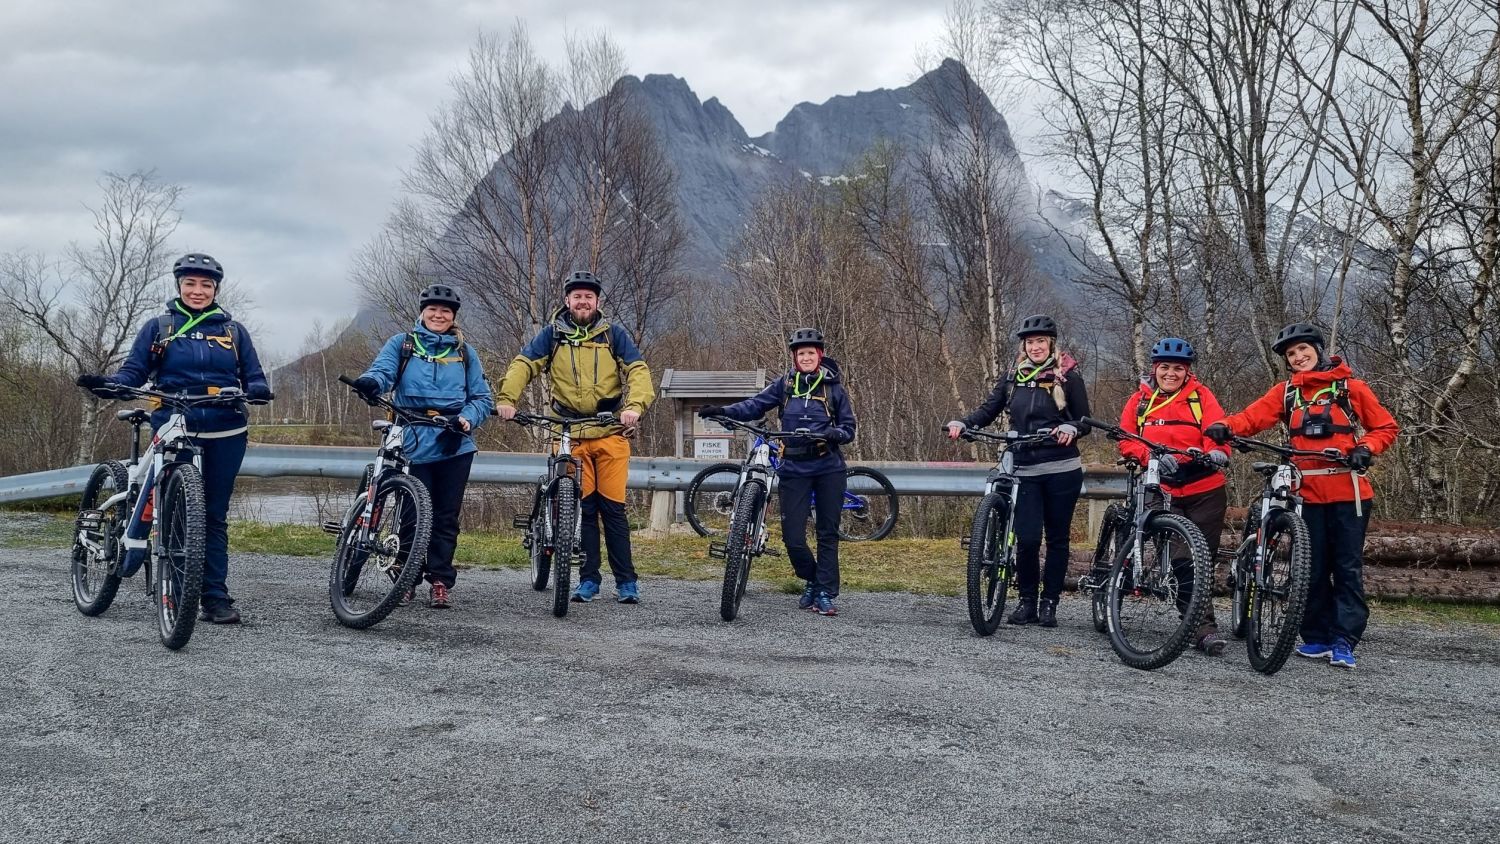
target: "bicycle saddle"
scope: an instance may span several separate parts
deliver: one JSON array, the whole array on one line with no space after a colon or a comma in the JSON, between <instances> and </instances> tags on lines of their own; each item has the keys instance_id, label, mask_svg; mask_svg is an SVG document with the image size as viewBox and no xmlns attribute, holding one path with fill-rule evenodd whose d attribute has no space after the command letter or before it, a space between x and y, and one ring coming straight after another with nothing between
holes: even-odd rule
<instances>
[{"instance_id":1,"label":"bicycle saddle","mask_svg":"<svg viewBox=\"0 0 1500 844\"><path fill-rule=\"evenodd\" d=\"M1271 475L1275 473L1279 467L1278 463L1254 462L1251 466L1252 470L1263 475Z\"/></svg>"},{"instance_id":2,"label":"bicycle saddle","mask_svg":"<svg viewBox=\"0 0 1500 844\"><path fill-rule=\"evenodd\" d=\"M150 417L150 413L144 409L136 408L116 411L115 416L117 420L128 422L132 424L144 424Z\"/></svg>"},{"instance_id":3,"label":"bicycle saddle","mask_svg":"<svg viewBox=\"0 0 1500 844\"><path fill-rule=\"evenodd\" d=\"M393 423L388 420L378 419L371 422L372 431L383 431L389 428Z\"/></svg>"}]
</instances>

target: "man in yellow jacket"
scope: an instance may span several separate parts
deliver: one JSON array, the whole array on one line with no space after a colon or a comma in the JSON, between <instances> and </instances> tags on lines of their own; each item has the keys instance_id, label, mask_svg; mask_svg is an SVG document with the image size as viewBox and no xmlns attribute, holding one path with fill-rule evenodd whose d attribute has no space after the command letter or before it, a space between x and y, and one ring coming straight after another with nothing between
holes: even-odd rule
<instances>
[{"instance_id":1,"label":"man in yellow jacket","mask_svg":"<svg viewBox=\"0 0 1500 844\"><path fill-rule=\"evenodd\" d=\"M613 411L620 422L575 427L573 456L581 462L582 528L580 537L585 557L572 601L589 602L599 594L601 563L599 521L602 517L610 567L615 577L618 602L632 604L639 602L639 591L632 559L625 503L630 445L625 432L632 432L654 396L650 371L635 343L622 327L609 323L598 308L603 286L590 272L573 272L564 285L564 305L509 365L495 399L499 417L509 420L515 416L518 398L532 379L545 373L549 378L555 411L564 417L586 417Z\"/></svg>"}]
</instances>

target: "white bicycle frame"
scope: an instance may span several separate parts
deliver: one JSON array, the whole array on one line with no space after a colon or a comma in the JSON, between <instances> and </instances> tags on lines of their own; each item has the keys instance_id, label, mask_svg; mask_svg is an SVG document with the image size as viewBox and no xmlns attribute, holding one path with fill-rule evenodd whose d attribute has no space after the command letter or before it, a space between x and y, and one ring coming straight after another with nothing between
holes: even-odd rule
<instances>
[{"instance_id":1,"label":"white bicycle frame","mask_svg":"<svg viewBox=\"0 0 1500 844\"><path fill-rule=\"evenodd\" d=\"M189 451L192 455L192 464L201 471L201 455L188 436L185 417L181 410L175 410L162 427L154 432L146 453L127 464L128 486L96 505L96 510L105 511L134 495L138 495L131 518L124 527L124 535L120 540L125 552L154 549L160 554L160 520L154 518L154 514L160 511L160 479L166 463L166 452ZM130 527L142 519L148 493L153 507L153 522L147 537L136 539L129 538ZM88 537L86 530L76 530L77 540L91 551L101 554L104 549Z\"/></svg>"}]
</instances>

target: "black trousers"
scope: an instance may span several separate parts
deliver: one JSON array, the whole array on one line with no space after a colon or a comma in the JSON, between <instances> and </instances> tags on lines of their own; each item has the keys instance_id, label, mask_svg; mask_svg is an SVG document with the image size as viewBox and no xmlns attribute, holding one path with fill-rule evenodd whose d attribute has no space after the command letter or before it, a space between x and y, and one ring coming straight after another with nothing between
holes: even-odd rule
<instances>
[{"instance_id":1,"label":"black trousers","mask_svg":"<svg viewBox=\"0 0 1500 844\"><path fill-rule=\"evenodd\" d=\"M1170 510L1189 519L1203 534L1209 550L1210 571L1208 584L1209 598L1204 615L1195 636L1195 641L1208 633L1217 633L1218 629L1212 603L1212 586L1227 504L1227 486L1188 496L1174 496ZM1178 597L1178 612L1185 611L1193 593L1198 586L1194 581L1190 556L1173 559L1173 569L1181 585Z\"/></svg>"},{"instance_id":2,"label":"black trousers","mask_svg":"<svg viewBox=\"0 0 1500 844\"><path fill-rule=\"evenodd\" d=\"M1362 638L1369 614L1362 583L1362 552L1373 500L1363 502L1362 513L1356 514L1354 501L1304 505L1302 515L1308 528L1311 548L1311 579L1307 607L1301 630L1304 643L1333 644L1336 639L1343 638L1353 647Z\"/></svg>"},{"instance_id":3,"label":"black trousers","mask_svg":"<svg viewBox=\"0 0 1500 844\"><path fill-rule=\"evenodd\" d=\"M1039 568L1044 530L1047 550L1040 598L1056 601L1061 594L1068 565L1070 530L1076 504L1081 492L1083 472L1081 468L1071 471L1021 478L1015 506L1015 529L1017 541L1017 583L1021 598L1038 598Z\"/></svg>"},{"instance_id":4,"label":"black trousers","mask_svg":"<svg viewBox=\"0 0 1500 844\"><path fill-rule=\"evenodd\" d=\"M781 476L779 480L783 541L796 576L813 584L814 588L836 598L840 590L838 530L847 480L844 468L808 477ZM816 526L817 552L815 558L807 541L807 522L814 505L817 513Z\"/></svg>"},{"instance_id":5,"label":"black trousers","mask_svg":"<svg viewBox=\"0 0 1500 844\"><path fill-rule=\"evenodd\" d=\"M601 549L599 522L603 522L604 542L608 555L608 561L618 586L639 579L633 566L628 519L624 503L610 500L597 490L581 500L582 525L580 539L585 558L580 568L580 581L590 581L597 584L601 581Z\"/></svg>"},{"instance_id":6,"label":"black trousers","mask_svg":"<svg viewBox=\"0 0 1500 844\"><path fill-rule=\"evenodd\" d=\"M428 463L412 464L409 468L410 475L420 480L428 488L433 510L433 519L425 569L425 579L430 583L441 583L451 589L456 583L456 572L453 562L460 526L460 513L464 494L472 466L474 451L467 454Z\"/></svg>"}]
</instances>

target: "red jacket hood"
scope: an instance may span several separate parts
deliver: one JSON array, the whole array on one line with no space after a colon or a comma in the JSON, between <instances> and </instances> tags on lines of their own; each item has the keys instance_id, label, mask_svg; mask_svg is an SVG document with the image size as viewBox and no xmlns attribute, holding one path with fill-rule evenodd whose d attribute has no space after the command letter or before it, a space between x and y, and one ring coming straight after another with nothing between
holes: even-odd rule
<instances>
[{"instance_id":1,"label":"red jacket hood","mask_svg":"<svg viewBox=\"0 0 1500 844\"><path fill-rule=\"evenodd\" d=\"M1329 369L1319 370L1311 370L1292 374L1290 379L1294 386L1301 388L1309 388L1315 391L1329 386L1339 379L1352 379L1353 373L1349 366L1339 356L1332 356L1329 361L1333 364Z\"/></svg>"}]
</instances>

